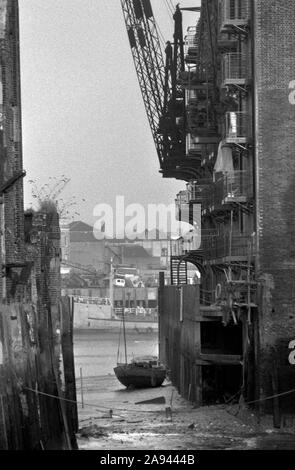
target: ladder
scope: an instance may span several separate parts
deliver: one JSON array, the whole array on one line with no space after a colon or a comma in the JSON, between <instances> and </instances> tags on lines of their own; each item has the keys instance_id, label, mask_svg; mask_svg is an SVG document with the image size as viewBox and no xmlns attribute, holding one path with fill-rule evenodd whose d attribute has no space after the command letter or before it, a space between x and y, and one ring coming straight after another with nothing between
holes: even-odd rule
<instances>
[{"instance_id":1,"label":"ladder","mask_svg":"<svg viewBox=\"0 0 295 470\"><path fill-rule=\"evenodd\" d=\"M187 263L183 258L182 256L171 256L170 263L171 285L180 285L187 284Z\"/></svg>"}]
</instances>

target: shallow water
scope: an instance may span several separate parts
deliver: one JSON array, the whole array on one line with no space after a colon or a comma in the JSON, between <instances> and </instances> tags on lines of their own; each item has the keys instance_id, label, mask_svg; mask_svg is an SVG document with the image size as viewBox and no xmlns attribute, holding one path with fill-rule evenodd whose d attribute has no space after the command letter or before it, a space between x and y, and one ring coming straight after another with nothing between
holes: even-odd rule
<instances>
[{"instance_id":1,"label":"shallow water","mask_svg":"<svg viewBox=\"0 0 295 470\"><path fill-rule=\"evenodd\" d=\"M194 417L196 425L192 431L187 428L193 418L185 417L188 410L184 406L183 411L184 426L178 427L182 419L182 412L174 414L173 422L169 422L165 416L165 405L137 405L143 400L164 395L168 404L172 400L171 386L167 385L155 389L141 390L128 390L119 383L114 374L113 369L117 364L118 332L98 331L74 332L74 347L77 384L77 395L80 403L82 398L80 383L80 366L82 370L85 408L79 408L80 427L94 423L103 427L108 437L97 438L93 437L79 439L79 448L90 450L121 449L184 449L188 450L215 449L234 450L280 449L295 450L295 438L293 434L277 433L256 433L242 426L242 422L234 420L235 428L221 419L225 416L218 410L214 416L209 409L200 410ZM148 355L158 355L158 334L127 332L128 360L133 356ZM108 413L111 408L113 412L113 419L109 420ZM121 357L124 358L124 350L121 338ZM206 424L209 415L212 426Z\"/></svg>"},{"instance_id":2,"label":"shallow water","mask_svg":"<svg viewBox=\"0 0 295 470\"><path fill-rule=\"evenodd\" d=\"M119 331L86 330L84 331L76 331L74 334L74 347L75 361L76 377L80 377L80 367L84 378L103 376L114 373L113 369L117 364L117 354L119 342ZM128 360L135 356L146 355L158 355L158 333L139 333L126 331L127 352ZM122 334L120 339L119 362L124 361L124 348Z\"/></svg>"}]
</instances>

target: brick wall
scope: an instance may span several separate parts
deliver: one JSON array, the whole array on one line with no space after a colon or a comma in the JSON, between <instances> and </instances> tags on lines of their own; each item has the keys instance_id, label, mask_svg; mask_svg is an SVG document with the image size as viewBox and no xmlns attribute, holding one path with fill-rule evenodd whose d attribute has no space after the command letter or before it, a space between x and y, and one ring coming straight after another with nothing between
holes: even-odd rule
<instances>
[{"instance_id":1,"label":"brick wall","mask_svg":"<svg viewBox=\"0 0 295 470\"><path fill-rule=\"evenodd\" d=\"M271 392L269 372L275 357L281 373L288 364L288 343L295 338L295 153L295 106L289 103L289 83L295 79L295 32L294 28L295 18L294 0L257 0L255 4L255 21L254 36L255 40L256 94L257 98L256 107L257 111L256 134L257 143L258 179L259 263L262 284L260 290L260 326L261 366L260 388L262 395ZM280 389L294 388L295 380L281 374Z\"/></svg>"},{"instance_id":2,"label":"brick wall","mask_svg":"<svg viewBox=\"0 0 295 470\"><path fill-rule=\"evenodd\" d=\"M20 76L19 33L18 4L18 0L0 0L0 79L2 92L1 97L2 116L0 134L0 151L1 185L22 172L22 149L21 126L21 109ZM23 261L24 232L23 221L23 186L22 177L15 182L5 194L3 198L5 206L5 244L2 242L2 250L5 246L5 263L9 264ZM9 279L7 279L7 285L9 286Z\"/></svg>"}]
</instances>

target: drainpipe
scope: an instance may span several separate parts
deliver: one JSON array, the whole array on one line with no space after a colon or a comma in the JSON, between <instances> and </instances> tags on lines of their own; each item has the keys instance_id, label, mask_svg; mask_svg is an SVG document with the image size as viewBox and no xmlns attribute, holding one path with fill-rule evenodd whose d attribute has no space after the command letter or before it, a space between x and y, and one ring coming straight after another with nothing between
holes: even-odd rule
<instances>
[{"instance_id":1,"label":"drainpipe","mask_svg":"<svg viewBox=\"0 0 295 470\"><path fill-rule=\"evenodd\" d=\"M251 14L252 18L251 33L252 64L253 86L253 98L252 102L253 112L253 145L254 157L253 161L254 177L254 186L255 208L255 225L256 241L255 266L256 276L260 270L260 256L259 252L260 248L260 242L259 238L260 224L259 216L260 212L259 189L260 184L259 165L259 150L257 141L258 137L259 114L258 101L257 76L256 59L256 47L255 42L257 29L256 22L256 7L255 0L251 0Z\"/></svg>"},{"instance_id":2,"label":"drainpipe","mask_svg":"<svg viewBox=\"0 0 295 470\"><path fill-rule=\"evenodd\" d=\"M0 232L1 248L1 252L0 254L2 267L6 270L5 265L6 267L6 250L5 243L6 245L5 232L5 199L4 194L0 196L1 200L0 201ZM2 300L3 302L6 298L7 294L6 289L7 289L6 282L6 271L5 273L2 278Z\"/></svg>"},{"instance_id":3,"label":"drainpipe","mask_svg":"<svg viewBox=\"0 0 295 470\"><path fill-rule=\"evenodd\" d=\"M252 50L253 84L253 98L252 102L253 110L253 146L254 156L253 160L254 168L254 186L255 208L255 233L256 239L255 268L256 280L258 277L261 269L260 256L260 240L259 236L260 230L260 206L259 193L260 185L259 162L259 147L258 143L259 133L259 117L258 82L256 54L257 47L256 43L257 29L257 0L251 0L251 14L252 18L251 31L251 38L252 42L251 46ZM261 324L260 313L261 306L258 306L257 312L256 327L254 333L254 358L255 356L254 391L255 399L260 399L261 395L261 375L260 371L261 363ZM257 405L259 415L262 415L262 401Z\"/></svg>"}]
</instances>

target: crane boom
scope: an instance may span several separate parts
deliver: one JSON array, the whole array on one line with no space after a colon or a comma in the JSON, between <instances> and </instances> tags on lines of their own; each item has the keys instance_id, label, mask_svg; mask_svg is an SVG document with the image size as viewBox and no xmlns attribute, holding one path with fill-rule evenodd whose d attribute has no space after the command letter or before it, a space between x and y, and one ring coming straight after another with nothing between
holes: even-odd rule
<instances>
[{"instance_id":1,"label":"crane boom","mask_svg":"<svg viewBox=\"0 0 295 470\"><path fill-rule=\"evenodd\" d=\"M159 132L159 125L161 118L164 114L165 88L165 65L161 47L159 35L150 0L121 0L122 8L132 53L134 62L145 107L156 148L161 168L162 168L164 158L163 153L164 142L163 137Z\"/></svg>"},{"instance_id":2,"label":"crane boom","mask_svg":"<svg viewBox=\"0 0 295 470\"><path fill-rule=\"evenodd\" d=\"M173 43L167 41L165 51L165 61L162 52L157 24L154 17L150 0L121 0L122 7L131 49L144 103L155 144L160 164L160 171L164 177L169 176L176 161L181 161L185 157L186 151L185 139L186 133L185 92L178 80L178 76L185 68L185 64L183 44L182 14L178 4L173 18L175 23L174 38Z\"/></svg>"}]
</instances>

